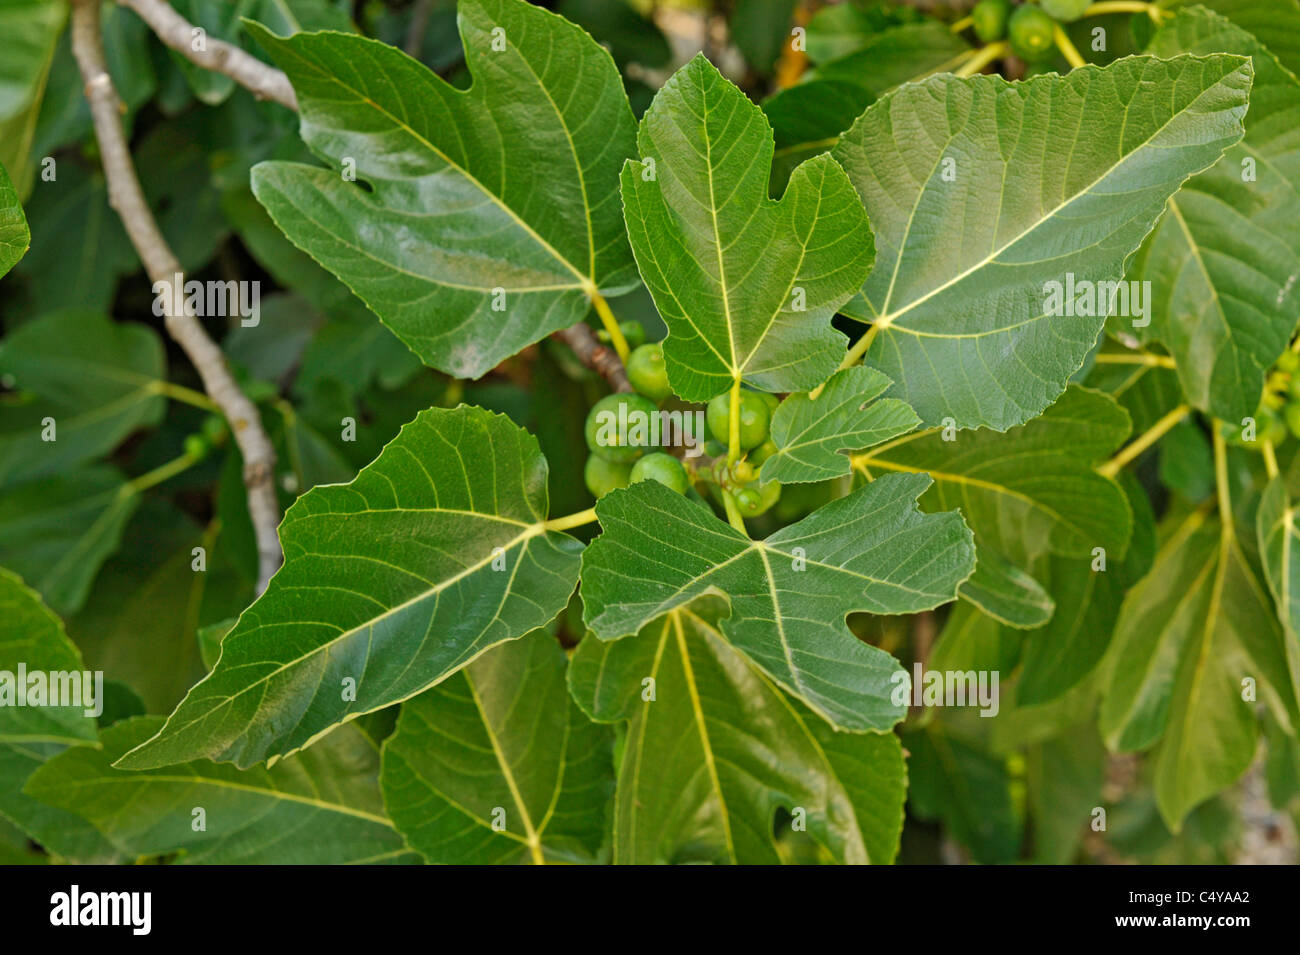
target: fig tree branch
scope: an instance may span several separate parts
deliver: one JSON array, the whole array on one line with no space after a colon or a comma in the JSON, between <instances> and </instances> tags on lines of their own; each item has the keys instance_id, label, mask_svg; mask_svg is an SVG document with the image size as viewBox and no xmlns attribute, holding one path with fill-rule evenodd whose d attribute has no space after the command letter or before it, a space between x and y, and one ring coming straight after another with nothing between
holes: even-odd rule
<instances>
[{"instance_id":1,"label":"fig tree branch","mask_svg":"<svg viewBox=\"0 0 1300 955\"><path fill-rule=\"evenodd\" d=\"M180 264L161 232L145 200L122 127L122 105L106 67L101 37L99 0L73 0L71 24L72 49L82 77L105 174L110 204L116 211L152 283L183 283ZM243 474L258 551L258 591L259 595L283 559L276 531L280 515L273 482L275 454L256 407L237 385L218 346L206 332L186 300L177 312L174 300L182 296L165 295L165 326L170 336L180 345L196 368L208 395L224 415L245 462Z\"/></svg>"},{"instance_id":2,"label":"fig tree branch","mask_svg":"<svg viewBox=\"0 0 1300 955\"><path fill-rule=\"evenodd\" d=\"M553 337L565 343L582 363L604 377L615 392L629 392L633 391L624 366L613 349L602 344L597 340L590 326L582 321L553 333Z\"/></svg>"},{"instance_id":3,"label":"fig tree branch","mask_svg":"<svg viewBox=\"0 0 1300 955\"><path fill-rule=\"evenodd\" d=\"M204 37L203 49L195 49L195 26L187 21L164 0L118 0L119 4L128 7L141 17L163 43L197 65L227 76L246 88L257 98L271 100L297 111L296 95L285 73L270 66L236 46L216 38Z\"/></svg>"},{"instance_id":4,"label":"fig tree branch","mask_svg":"<svg viewBox=\"0 0 1300 955\"><path fill-rule=\"evenodd\" d=\"M425 36L429 26L432 9L432 0L416 0L412 12L408 32L404 46L404 50L409 56L418 59L423 46Z\"/></svg>"},{"instance_id":5,"label":"fig tree branch","mask_svg":"<svg viewBox=\"0 0 1300 955\"><path fill-rule=\"evenodd\" d=\"M1180 404L1162 417L1145 432L1127 445L1110 459L1098 467L1097 471L1104 476L1113 478L1128 464L1134 460L1155 443L1192 411L1188 404Z\"/></svg>"}]
</instances>

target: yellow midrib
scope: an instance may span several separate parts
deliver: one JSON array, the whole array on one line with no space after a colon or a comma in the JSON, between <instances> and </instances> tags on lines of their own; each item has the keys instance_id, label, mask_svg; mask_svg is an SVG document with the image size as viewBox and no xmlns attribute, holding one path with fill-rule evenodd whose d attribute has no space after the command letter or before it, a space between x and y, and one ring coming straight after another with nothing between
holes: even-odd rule
<instances>
[{"instance_id":1,"label":"yellow midrib","mask_svg":"<svg viewBox=\"0 0 1300 955\"><path fill-rule=\"evenodd\" d=\"M693 710L707 770L717 795L727 852L734 863L739 861L732 832L729 813L705 720L705 716L687 646L679 612L675 610L671 615L691 704Z\"/></svg>"},{"instance_id":2,"label":"yellow midrib","mask_svg":"<svg viewBox=\"0 0 1300 955\"><path fill-rule=\"evenodd\" d=\"M465 681L480 717L494 754L508 788L519 812L526 835L526 840L533 863L537 865L545 865L545 858L541 849L540 836L535 828L509 763L501 747L499 739L484 707L470 671L467 667L464 671Z\"/></svg>"}]
</instances>

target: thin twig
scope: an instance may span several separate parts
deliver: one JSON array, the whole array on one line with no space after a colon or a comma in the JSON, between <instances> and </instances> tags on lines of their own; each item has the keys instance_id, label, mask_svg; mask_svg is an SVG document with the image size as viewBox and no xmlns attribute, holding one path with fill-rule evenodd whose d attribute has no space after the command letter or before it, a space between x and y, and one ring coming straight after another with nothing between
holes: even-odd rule
<instances>
[{"instance_id":1,"label":"thin twig","mask_svg":"<svg viewBox=\"0 0 1300 955\"><path fill-rule=\"evenodd\" d=\"M430 20L432 5L432 0L415 0L404 46L404 50L409 56L418 59L423 48L425 36L427 32Z\"/></svg>"},{"instance_id":2,"label":"thin twig","mask_svg":"<svg viewBox=\"0 0 1300 955\"><path fill-rule=\"evenodd\" d=\"M983 69L992 63L1010 54L1010 47L1006 42L998 41L987 45L981 48L963 64L952 72L957 77L969 77L981 73Z\"/></svg>"},{"instance_id":3,"label":"thin twig","mask_svg":"<svg viewBox=\"0 0 1300 955\"><path fill-rule=\"evenodd\" d=\"M615 392L629 392L633 390L628 379L625 368L614 350L600 343L596 338L591 328L583 321L572 326L553 332L553 337L565 343L574 353L582 363L604 377Z\"/></svg>"},{"instance_id":4,"label":"thin twig","mask_svg":"<svg viewBox=\"0 0 1300 955\"><path fill-rule=\"evenodd\" d=\"M1145 432L1130 443L1110 459L1097 467L1096 471L1106 477L1113 478L1129 463L1138 457L1186 417L1192 409L1186 404L1180 404L1162 417Z\"/></svg>"},{"instance_id":5,"label":"thin twig","mask_svg":"<svg viewBox=\"0 0 1300 955\"><path fill-rule=\"evenodd\" d=\"M924 668L928 665L930 657L938 632L937 622L933 611L924 611L917 614L913 619L914 658Z\"/></svg>"},{"instance_id":6,"label":"thin twig","mask_svg":"<svg viewBox=\"0 0 1300 955\"><path fill-rule=\"evenodd\" d=\"M626 363L630 354L630 347L623 332L620 324L604 296L593 287L588 290L589 297L602 323L621 362Z\"/></svg>"},{"instance_id":7,"label":"thin twig","mask_svg":"<svg viewBox=\"0 0 1300 955\"><path fill-rule=\"evenodd\" d=\"M1262 443L1262 451L1265 464L1267 477L1271 480L1279 475L1279 469L1274 445L1272 441L1265 437Z\"/></svg>"},{"instance_id":8,"label":"thin twig","mask_svg":"<svg viewBox=\"0 0 1300 955\"><path fill-rule=\"evenodd\" d=\"M71 33L73 51L83 79L107 182L110 205L117 211L152 283L183 282L180 265L161 232L144 198L122 127L123 107L106 68L100 30L100 0L73 0ZM257 592L261 593L282 560L276 529L280 515L273 482L275 454L254 404L240 389L227 366L224 355L204 329L186 300L180 312L174 311L173 295L164 295L166 306L165 327L172 338L181 346L197 370L209 397L222 411L243 457L249 511L256 537L259 561Z\"/></svg>"},{"instance_id":9,"label":"thin twig","mask_svg":"<svg viewBox=\"0 0 1300 955\"><path fill-rule=\"evenodd\" d=\"M200 67L226 75L249 90L256 98L272 100L296 111L297 105L295 93L285 73L265 63L234 45L213 37L204 37L203 49L195 50L194 45L196 27L181 16L164 0L117 0L118 3L131 9L144 20L163 43Z\"/></svg>"},{"instance_id":10,"label":"thin twig","mask_svg":"<svg viewBox=\"0 0 1300 955\"><path fill-rule=\"evenodd\" d=\"M1176 362L1172 356L1136 351L1126 352L1100 352L1095 357L1095 362L1099 364L1133 364L1172 369L1176 368Z\"/></svg>"},{"instance_id":11,"label":"thin twig","mask_svg":"<svg viewBox=\"0 0 1300 955\"><path fill-rule=\"evenodd\" d=\"M1058 21L1054 26L1054 42L1057 48L1065 58L1072 68L1078 68L1087 65L1087 61L1083 58Z\"/></svg>"}]
</instances>

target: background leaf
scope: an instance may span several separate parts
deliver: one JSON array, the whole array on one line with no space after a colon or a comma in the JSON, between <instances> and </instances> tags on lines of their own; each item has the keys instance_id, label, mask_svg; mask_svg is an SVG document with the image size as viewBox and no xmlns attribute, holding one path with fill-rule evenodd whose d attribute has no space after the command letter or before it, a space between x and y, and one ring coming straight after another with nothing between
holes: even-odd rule
<instances>
[{"instance_id":1,"label":"background leaf","mask_svg":"<svg viewBox=\"0 0 1300 955\"><path fill-rule=\"evenodd\" d=\"M1268 598L1232 529L1198 511L1182 522L1164 541L1151 573L1127 595L1118 621L1110 665L1111 681L1101 709L1101 729L1111 750L1141 749L1161 740L1155 763L1155 791L1161 815L1175 833L1191 809L1238 778L1251 763L1259 736L1253 702L1244 698L1247 677L1257 686L1258 698L1270 702L1275 714L1295 726L1296 698L1280 628Z\"/></svg>"},{"instance_id":2,"label":"background leaf","mask_svg":"<svg viewBox=\"0 0 1300 955\"><path fill-rule=\"evenodd\" d=\"M79 310L54 313L12 331L0 345L0 371L22 395L20 400L0 401L0 487L41 476L65 473L75 465L105 455L136 429L159 424L166 406L160 390L166 372L163 348L157 332L139 323L119 324L97 314ZM55 419L56 440L42 441L42 418Z\"/></svg>"},{"instance_id":3,"label":"background leaf","mask_svg":"<svg viewBox=\"0 0 1300 955\"><path fill-rule=\"evenodd\" d=\"M100 733L101 748L77 747L54 757L32 775L24 791L31 797L89 820L123 854L133 858L180 852L177 862L192 864L307 864L410 863L418 861L383 813L378 786L379 747L356 727L346 727L312 750L267 768L243 771L202 760L138 774L112 768L114 761L161 729L161 717L139 717L123 721ZM204 828L198 829L195 809L203 809Z\"/></svg>"},{"instance_id":4,"label":"background leaf","mask_svg":"<svg viewBox=\"0 0 1300 955\"><path fill-rule=\"evenodd\" d=\"M1022 835L1022 822L1013 803L1011 777L1004 762L977 742L935 724L923 731L906 734L902 739L911 756L909 764L909 808L921 818L941 818L957 840L970 850L976 862L987 864L1008 863L1016 857Z\"/></svg>"},{"instance_id":5,"label":"background leaf","mask_svg":"<svg viewBox=\"0 0 1300 955\"><path fill-rule=\"evenodd\" d=\"M961 597L998 621L1019 628L1034 627L1047 622L1052 617L1056 603L1038 580L990 547L979 550L975 573L958 588Z\"/></svg>"},{"instance_id":6,"label":"background leaf","mask_svg":"<svg viewBox=\"0 0 1300 955\"><path fill-rule=\"evenodd\" d=\"M24 196L30 192L34 171L29 159L42 99L56 44L67 15L67 5L61 0L0 0L0 35L5 36L5 56L0 61L0 165L13 177L18 193ZM0 275L8 269L0 263Z\"/></svg>"},{"instance_id":7,"label":"background leaf","mask_svg":"<svg viewBox=\"0 0 1300 955\"><path fill-rule=\"evenodd\" d=\"M588 636L576 651L568 678L576 700L597 719L628 722L614 809L614 862L627 864L704 862L752 864L780 862L779 840L774 831L776 812L799 810L808 835L836 862L890 862L897 850L906 772L898 739L890 734L837 734L822 721L790 701L706 617L681 608L648 625L639 635L610 643ZM653 699L646 699L646 679L653 680Z\"/></svg>"},{"instance_id":8,"label":"background leaf","mask_svg":"<svg viewBox=\"0 0 1300 955\"><path fill-rule=\"evenodd\" d=\"M65 614L75 613L84 603L100 566L118 548L124 528L140 499L114 467L99 465L82 468L65 476L46 478L6 490L0 501L0 560L25 576L56 610Z\"/></svg>"},{"instance_id":9,"label":"background leaf","mask_svg":"<svg viewBox=\"0 0 1300 955\"><path fill-rule=\"evenodd\" d=\"M773 173L773 189L783 189L794 166L835 146L840 136L872 102L896 86L955 69L973 52L965 40L942 23L931 21L903 24L856 36L850 31L832 29L817 31L816 24L842 11L858 12L847 4L822 8L812 19L807 37L809 57L820 64L817 69L806 72L800 83L779 91L763 102L763 108L773 126L776 142ZM840 55L823 62L828 51L838 51Z\"/></svg>"},{"instance_id":10,"label":"background leaf","mask_svg":"<svg viewBox=\"0 0 1300 955\"><path fill-rule=\"evenodd\" d=\"M62 623L41 601L38 594L26 586L16 574L0 567L0 672L8 674L9 681L15 681L21 664L28 674L83 673L80 653L65 634ZM97 739L94 717L85 715L87 706L28 705L20 707L12 697L0 709L0 742L44 742L77 743L93 742ZM82 687L82 700L87 700L86 691L93 688ZM6 692L13 693L17 688L11 683Z\"/></svg>"},{"instance_id":11,"label":"background leaf","mask_svg":"<svg viewBox=\"0 0 1300 955\"><path fill-rule=\"evenodd\" d=\"M31 249L14 271L25 280L26 304L22 311L37 319L55 310L70 309L101 313L109 312L121 276L138 268L139 263L118 217L110 207L102 174L87 171L75 161L64 159L53 182L40 182L27 204L27 216L32 228Z\"/></svg>"},{"instance_id":12,"label":"background leaf","mask_svg":"<svg viewBox=\"0 0 1300 955\"><path fill-rule=\"evenodd\" d=\"M1279 476L1270 481L1261 497L1257 513L1257 541L1263 572L1275 602L1278 616L1284 628L1286 654L1298 695L1300 695L1300 531L1297 527L1296 511L1285 478Z\"/></svg>"},{"instance_id":13,"label":"background leaf","mask_svg":"<svg viewBox=\"0 0 1300 955\"><path fill-rule=\"evenodd\" d=\"M1081 685L1095 671L1110 646L1124 595L1148 572L1155 554L1155 520L1146 493L1132 477L1126 483L1126 494L1134 513L1134 532L1122 561L1109 554L1102 570L1096 559L1052 555L1035 564L1035 572L1054 597L1057 608L1050 623L1025 635L1022 670L1016 688L1018 705L1030 706L1057 701Z\"/></svg>"},{"instance_id":14,"label":"background leaf","mask_svg":"<svg viewBox=\"0 0 1300 955\"><path fill-rule=\"evenodd\" d=\"M20 792L30 776L49 758L71 746L98 743L95 717L86 715L87 706L19 706L12 700L0 707L0 821L8 819L28 837L36 840L49 852L68 861L86 863L109 863L120 861L120 856L92 827L74 815L38 802ZM79 650L65 635L62 623L16 575L0 567L0 670L16 678L20 663L30 672L85 673Z\"/></svg>"},{"instance_id":15,"label":"background leaf","mask_svg":"<svg viewBox=\"0 0 1300 955\"><path fill-rule=\"evenodd\" d=\"M1177 361L1180 382L1192 405L1232 422L1254 413L1268 369L1287 346L1300 306L1300 241L1294 225L1300 215L1300 147L1293 132L1300 121L1300 82L1249 34L1205 9L1182 10L1156 32L1147 50L1159 57L1225 51L1251 56L1255 74L1242 142L1228 149L1214 167L1192 178L1168 203L1167 210L1137 256L1131 277L1152 282L1152 325L1138 335L1165 344Z\"/></svg>"},{"instance_id":16,"label":"background leaf","mask_svg":"<svg viewBox=\"0 0 1300 955\"><path fill-rule=\"evenodd\" d=\"M30 243L30 235L25 217L14 186L2 164L0 164L0 277L8 272L27 250Z\"/></svg>"},{"instance_id":17,"label":"background leaf","mask_svg":"<svg viewBox=\"0 0 1300 955\"><path fill-rule=\"evenodd\" d=\"M565 655L550 632L540 631L497 647L434 688L403 705L397 731L385 744L381 780L388 812L409 843L431 863L472 864L557 861L592 862L604 841L606 809L613 790L611 733L591 723L567 696Z\"/></svg>"},{"instance_id":18,"label":"background leaf","mask_svg":"<svg viewBox=\"0 0 1300 955\"><path fill-rule=\"evenodd\" d=\"M856 465L870 474L897 471L924 472L936 482L924 500L933 511L958 507L981 540L1008 557L1020 557L1027 547L1078 557L1091 557L1093 548L1101 545L1112 559L1124 556L1133 522L1124 493L1114 481L1096 472L1095 465L1116 449L1130 429L1127 414L1107 396L1074 385L1040 417L1004 434L982 430L971 433L954 432L949 442L941 429L865 454Z\"/></svg>"},{"instance_id":19,"label":"background leaf","mask_svg":"<svg viewBox=\"0 0 1300 955\"><path fill-rule=\"evenodd\" d=\"M1160 6L1181 13L1186 7L1203 6L1226 18L1243 30L1258 38L1282 63L1291 73L1300 75L1300 4L1293 0L1160 0Z\"/></svg>"},{"instance_id":20,"label":"background leaf","mask_svg":"<svg viewBox=\"0 0 1300 955\"><path fill-rule=\"evenodd\" d=\"M204 31L206 36L229 42L236 41L240 28L240 19L252 11L254 0L173 0L177 12L189 22ZM222 73L206 69L194 63L175 51L168 51L173 63L180 69L194 94L207 105L217 105L226 100L235 89L235 81Z\"/></svg>"},{"instance_id":21,"label":"background leaf","mask_svg":"<svg viewBox=\"0 0 1300 955\"><path fill-rule=\"evenodd\" d=\"M235 533L230 522L201 526L163 498L145 495L124 531L121 545L100 571L83 607L68 620L68 631L92 667L103 670L108 678L134 686L152 713L169 713L209 668L202 665L195 638L200 626L238 615L253 598L253 577L244 578L234 564ZM196 570L195 547L205 549L204 570Z\"/></svg>"}]
</instances>

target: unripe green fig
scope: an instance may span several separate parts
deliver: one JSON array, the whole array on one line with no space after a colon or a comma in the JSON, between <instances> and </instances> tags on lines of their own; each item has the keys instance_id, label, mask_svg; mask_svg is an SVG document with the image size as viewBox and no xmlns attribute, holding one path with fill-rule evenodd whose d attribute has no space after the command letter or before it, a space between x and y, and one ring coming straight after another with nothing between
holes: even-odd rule
<instances>
[{"instance_id":1,"label":"unripe green fig","mask_svg":"<svg viewBox=\"0 0 1300 955\"><path fill-rule=\"evenodd\" d=\"M1057 21L1064 23L1071 22L1080 18L1094 0L1038 0L1044 12Z\"/></svg>"},{"instance_id":2,"label":"unripe green fig","mask_svg":"<svg viewBox=\"0 0 1300 955\"><path fill-rule=\"evenodd\" d=\"M627 372L630 383L637 392L657 402L663 401L672 394L668 379L662 345L658 343L640 345L631 353L627 366Z\"/></svg>"},{"instance_id":3,"label":"unripe green fig","mask_svg":"<svg viewBox=\"0 0 1300 955\"><path fill-rule=\"evenodd\" d=\"M206 458L212 449L212 445L202 434L194 433L185 437L183 444L183 452L196 461L201 461Z\"/></svg>"},{"instance_id":4,"label":"unripe green fig","mask_svg":"<svg viewBox=\"0 0 1300 955\"><path fill-rule=\"evenodd\" d=\"M747 454L747 459L755 468L759 468L770 457L778 451L778 447L770 437Z\"/></svg>"},{"instance_id":5,"label":"unripe green fig","mask_svg":"<svg viewBox=\"0 0 1300 955\"><path fill-rule=\"evenodd\" d=\"M770 423L770 413L768 404L759 394L742 390L739 401L739 441L741 451L760 445L767 437ZM730 438L730 392L724 392L710 401L707 407L707 423L712 434L721 443L728 446Z\"/></svg>"},{"instance_id":6,"label":"unripe green fig","mask_svg":"<svg viewBox=\"0 0 1300 955\"><path fill-rule=\"evenodd\" d=\"M1227 421L1218 421L1219 434L1223 437L1226 442L1235 446L1243 447L1248 445L1243 435L1243 428L1238 424Z\"/></svg>"},{"instance_id":7,"label":"unripe green fig","mask_svg":"<svg viewBox=\"0 0 1300 955\"><path fill-rule=\"evenodd\" d=\"M760 493L762 500L759 514L764 513L772 507L779 501L782 491L782 485L780 481L772 480L759 486Z\"/></svg>"},{"instance_id":8,"label":"unripe green fig","mask_svg":"<svg viewBox=\"0 0 1300 955\"><path fill-rule=\"evenodd\" d=\"M629 349L634 349L645 343L646 337L644 328L639 321L628 320L619 323L619 328L628 344ZM606 329L601 329L596 333L599 340L606 343L611 342L612 338Z\"/></svg>"},{"instance_id":9,"label":"unripe green fig","mask_svg":"<svg viewBox=\"0 0 1300 955\"><path fill-rule=\"evenodd\" d=\"M636 462L631 469L630 484L645 480L654 480L681 494L685 494L691 484L683 466L674 456L660 452L656 452L647 455Z\"/></svg>"},{"instance_id":10,"label":"unripe green fig","mask_svg":"<svg viewBox=\"0 0 1300 955\"><path fill-rule=\"evenodd\" d=\"M654 402L642 395L621 393L606 396L598 401L589 412L585 425L585 435L588 447L593 453L613 462L630 464L649 450L651 419L659 414Z\"/></svg>"},{"instance_id":11,"label":"unripe green fig","mask_svg":"<svg viewBox=\"0 0 1300 955\"><path fill-rule=\"evenodd\" d=\"M1265 405L1261 404L1255 413L1256 427L1256 436L1255 441L1246 445L1257 449L1264 441L1275 445L1282 443L1289 435L1287 422L1284 418L1284 414Z\"/></svg>"},{"instance_id":12,"label":"unripe green fig","mask_svg":"<svg viewBox=\"0 0 1300 955\"><path fill-rule=\"evenodd\" d=\"M1055 21L1037 6L1025 4L1018 7L1010 17L1008 28L1010 44L1016 55L1027 61L1032 62L1046 58L1054 47L1054 39Z\"/></svg>"},{"instance_id":13,"label":"unripe green fig","mask_svg":"<svg viewBox=\"0 0 1300 955\"><path fill-rule=\"evenodd\" d=\"M769 509L779 500L781 492L781 484L776 481L771 481L764 485L747 487L736 493L735 497L738 509L744 517L752 517L761 515Z\"/></svg>"},{"instance_id":14,"label":"unripe green fig","mask_svg":"<svg viewBox=\"0 0 1300 955\"><path fill-rule=\"evenodd\" d=\"M627 487L630 482L631 464L613 462L593 453L588 457L584 470L584 478L588 489L597 499L615 489Z\"/></svg>"},{"instance_id":15,"label":"unripe green fig","mask_svg":"<svg viewBox=\"0 0 1300 955\"><path fill-rule=\"evenodd\" d=\"M208 415L204 420L201 427L201 434L214 446L224 441L227 433L225 420L218 415Z\"/></svg>"},{"instance_id":16,"label":"unripe green fig","mask_svg":"<svg viewBox=\"0 0 1300 955\"><path fill-rule=\"evenodd\" d=\"M1004 35L1011 7L1010 0L981 0L971 11L972 25L977 38L983 43L991 43L1001 39Z\"/></svg>"},{"instance_id":17,"label":"unripe green fig","mask_svg":"<svg viewBox=\"0 0 1300 955\"><path fill-rule=\"evenodd\" d=\"M627 342L630 350L640 346L646 342L646 335L645 330L640 322L633 320L620 322L620 328Z\"/></svg>"}]
</instances>

